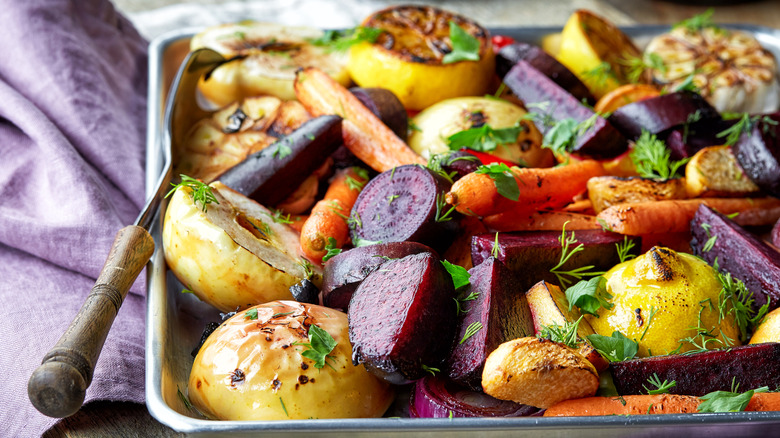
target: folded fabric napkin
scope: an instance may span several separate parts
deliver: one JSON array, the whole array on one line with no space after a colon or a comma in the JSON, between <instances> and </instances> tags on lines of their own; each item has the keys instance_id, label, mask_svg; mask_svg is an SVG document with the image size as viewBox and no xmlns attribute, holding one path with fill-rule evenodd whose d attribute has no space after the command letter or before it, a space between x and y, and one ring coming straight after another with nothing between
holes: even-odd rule
<instances>
[{"instance_id":1,"label":"folded fabric napkin","mask_svg":"<svg viewBox=\"0 0 780 438\"><path fill-rule=\"evenodd\" d=\"M3 49L0 64L0 254L0 374L0 436L38 436L56 421L37 412L27 398L27 380L49 349L56 343L80 308L104 262L117 230L134 222L144 201L144 177L147 57L147 43L107 0L29 0L5 3L0 10L0 34ZM95 370L87 401L99 399L144 402L144 285L141 277L134 285L116 319Z\"/></svg>"}]
</instances>

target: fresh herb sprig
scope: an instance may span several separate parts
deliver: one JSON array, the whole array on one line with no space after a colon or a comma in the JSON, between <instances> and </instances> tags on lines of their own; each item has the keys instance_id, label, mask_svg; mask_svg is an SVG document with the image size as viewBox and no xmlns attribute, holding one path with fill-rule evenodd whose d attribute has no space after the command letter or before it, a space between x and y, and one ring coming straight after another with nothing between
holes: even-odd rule
<instances>
[{"instance_id":1,"label":"fresh herb sprig","mask_svg":"<svg viewBox=\"0 0 780 438\"><path fill-rule=\"evenodd\" d=\"M704 12L693 16L687 19L682 20L671 27L674 29L683 28L692 33L700 31L706 28L718 28L712 20L712 17L714 13L714 9L710 8Z\"/></svg>"},{"instance_id":2,"label":"fresh herb sprig","mask_svg":"<svg viewBox=\"0 0 780 438\"><path fill-rule=\"evenodd\" d=\"M207 206L211 203L219 204L219 203L213 192L211 187L207 184L191 177L181 174L181 182L177 184L170 183L173 188L164 196L167 198L171 196L179 187L186 187L192 190L192 195L193 201L197 206L197 202L201 202L203 212L207 212Z\"/></svg>"},{"instance_id":3,"label":"fresh herb sprig","mask_svg":"<svg viewBox=\"0 0 780 438\"><path fill-rule=\"evenodd\" d=\"M442 60L442 64L448 64L463 61L479 61L480 42L461 27L452 21L449 21L450 30L449 35L452 48L452 51L443 56Z\"/></svg>"},{"instance_id":4,"label":"fresh herb sprig","mask_svg":"<svg viewBox=\"0 0 780 438\"><path fill-rule=\"evenodd\" d=\"M467 326L464 335L458 344L462 344L466 341L473 336L483 328L483 324L479 321L475 321Z\"/></svg>"},{"instance_id":5,"label":"fresh herb sprig","mask_svg":"<svg viewBox=\"0 0 780 438\"><path fill-rule=\"evenodd\" d=\"M308 331L308 343L296 342L292 345L300 345L308 348L300 354L305 357L311 359L315 362L314 366L319 369L323 368L326 364L332 367L333 366L326 362L330 354L337 345L337 343L331 335L325 330L315 325L310 325Z\"/></svg>"},{"instance_id":6,"label":"fresh herb sprig","mask_svg":"<svg viewBox=\"0 0 780 438\"><path fill-rule=\"evenodd\" d=\"M702 401L698 407L698 412L703 413L730 412L740 412L745 410L752 397L756 393L768 392L768 387L764 386L759 388L749 390L743 393L738 393L739 386L733 378L731 391L715 391L700 397Z\"/></svg>"},{"instance_id":7,"label":"fresh herb sprig","mask_svg":"<svg viewBox=\"0 0 780 438\"><path fill-rule=\"evenodd\" d=\"M358 26L354 28L342 30L327 30L321 37L311 41L312 45L325 47L329 51L344 52L354 45L363 42L374 43L377 39L384 31L381 29L362 26Z\"/></svg>"},{"instance_id":8,"label":"fresh herb sprig","mask_svg":"<svg viewBox=\"0 0 780 438\"><path fill-rule=\"evenodd\" d=\"M520 191L518 183L513 174L509 166L503 163L494 163L480 166L474 173L479 174L487 174L493 181L498 193L502 196L513 201L518 201L519 199Z\"/></svg>"},{"instance_id":9,"label":"fresh herb sprig","mask_svg":"<svg viewBox=\"0 0 780 438\"><path fill-rule=\"evenodd\" d=\"M536 336L540 338L545 338L557 342L562 343L567 346L574 349L578 348L584 341L578 337L578 328L583 316L580 316L574 323L567 321L561 326L556 324L549 326L543 326L539 333Z\"/></svg>"},{"instance_id":10,"label":"fresh herb sprig","mask_svg":"<svg viewBox=\"0 0 780 438\"><path fill-rule=\"evenodd\" d=\"M578 307L582 312L598 317L598 310L602 308L609 309L615 306L607 300L613 299L606 289L606 278L602 276L598 276L587 280L582 280L570 287L566 289L565 294L569 304L569 311L574 306Z\"/></svg>"},{"instance_id":11,"label":"fresh herb sprig","mask_svg":"<svg viewBox=\"0 0 780 438\"><path fill-rule=\"evenodd\" d=\"M634 150L630 153L630 157L636 168L639 175L645 178L650 178L664 180L672 179L678 176L678 171L688 162L689 158L677 161L671 159L671 151L666 147L665 143L654 135L645 130L643 130L639 138L636 140Z\"/></svg>"},{"instance_id":12,"label":"fresh herb sprig","mask_svg":"<svg viewBox=\"0 0 780 438\"><path fill-rule=\"evenodd\" d=\"M649 388L643 384L643 388L644 388L648 395L655 395L669 393L670 389L676 386L676 380L668 381L665 379L661 383L660 379L656 373L652 373L654 374L648 379L648 384L653 386L654 390Z\"/></svg>"},{"instance_id":13,"label":"fresh herb sprig","mask_svg":"<svg viewBox=\"0 0 780 438\"><path fill-rule=\"evenodd\" d=\"M559 262L554 267L550 269L550 272L555 275L560 286L565 289L574 282L569 277L580 280L584 277L590 277L602 275L605 272L597 271L590 271L595 267L592 265L582 266L566 271L562 270L564 265L570 260L572 256L579 252L584 250L584 244L578 242L573 231L567 236L566 231L566 226L568 222L565 222L562 228L562 233L559 239L562 249ZM578 246L571 248L575 243Z\"/></svg>"},{"instance_id":14,"label":"fresh herb sprig","mask_svg":"<svg viewBox=\"0 0 780 438\"><path fill-rule=\"evenodd\" d=\"M777 126L779 122L766 115L761 115L751 116L747 113L743 113L742 115L738 116L739 120L737 123L715 135L718 138L726 137L725 144L729 146L732 146L737 143L743 134L750 136L756 123L763 122L763 129L765 133L771 126Z\"/></svg>"},{"instance_id":15,"label":"fresh herb sprig","mask_svg":"<svg viewBox=\"0 0 780 438\"><path fill-rule=\"evenodd\" d=\"M337 240L333 237L328 237L328 241L325 247L326 253L323 257L322 260L323 263L342 252L342 249L337 246Z\"/></svg>"},{"instance_id":16,"label":"fresh herb sprig","mask_svg":"<svg viewBox=\"0 0 780 438\"><path fill-rule=\"evenodd\" d=\"M619 62L626 67L627 71L626 78L630 83L639 83L642 76L647 70L655 70L662 74L666 73L668 69L662 57L656 53L649 52L642 56L628 57L620 61Z\"/></svg>"},{"instance_id":17,"label":"fresh herb sprig","mask_svg":"<svg viewBox=\"0 0 780 438\"><path fill-rule=\"evenodd\" d=\"M519 135L527 129L524 125L519 122L510 127L494 129L489 124L485 124L455 133L445 139L446 143L451 150L458 150L465 148L481 152L490 152L496 149L500 145L510 144L516 142Z\"/></svg>"},{"instance_id":18,"label":"fresh herb sprig","mask_svg":"<svg viewBox=\"0 0 780 438\"><path fill-rule=\"evenodd\" d=\"M595 334L586 336L587 339L596 350L603 356L611 362L623 361L635 357L638 352L638 343L628 338L619 331L614 331L611 336L606 336Z\"/></svg>"}]
</instances>

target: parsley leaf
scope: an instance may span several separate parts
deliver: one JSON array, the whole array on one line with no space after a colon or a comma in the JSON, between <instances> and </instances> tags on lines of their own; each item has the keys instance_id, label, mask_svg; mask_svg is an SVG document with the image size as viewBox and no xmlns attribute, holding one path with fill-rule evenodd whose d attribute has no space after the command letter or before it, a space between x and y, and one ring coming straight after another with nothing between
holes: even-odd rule
<instances>
[{"instance_id":1,"label":"parsley leaf","mask_svg":"<svg viewBox=\"0 0 780 438\"><path fill-rule=\"evenodd\" d=\"M451 150L458 150L466 148L482 152L489 152L495 150L498 145L509 144L516 142L518 137L526 128L521 123L516 123L515 125L505 128L494 129L487 124L477 127L458 132L448 137L445 141Z\"/></svg>"},{"instance_id":2,"label":"parsley leaf","mask_svg":"<svg viewBox=\"0 0 780 438\"><path fill-rule=\"evenodd\" d=\"M671 152L666 146L664 142L644 129L641 135L636 141L633 151L630 153L630 157L636 168L639 175L645 178L649 178L665 180L677 177L678 171L682 167L688 162L689 158L678 161L671 160Z\"/></svg>"},{"instance_id":3,"label":"parsley leaf","mask_svg":"<svg viewBox=\"0 0 780 438\"><path fill-rule=\"evenodd\" d=\"M598 310L601 308L610 309L615 306L606 300L613 298L606 290L606 278L602 276L598 276L587 280L582 280L570 287L566 289L565 294L569 304L569 311L573 306L577 306L583 312L598 317Z\"/></svg>"},{"instance_id":4,"label":"parsley leaf","mask_svg":"<svg viewBox=\"0 0 780 438\"><path fill-rule=\"evenodd\" d=\"M445 260L441 260L442 265L443 265L452 278L454 286L456 290L462 287L469 285L471 276L467 270L461 266L453 264Z\"/></svg>"},{"instance_id":5,"label":"parsley leaf","mask_svg":"<svg viewBox=\"0 0 780 438\"><path fill-rule=\"evenodd\" d=\"M342 252L342 249L337 247L337 242L335 238L329 236L328 241L325 247L326 253L324 257L323 255L322 261L323 263Z\"/></svg>"},{"instance_id":6,"label":"parsley leaf","mask_svg":"<svg viewBox=\"0 0 780 438\"><path fill-rule=\"evenodd\" d=\"M486 174L492 179L499 194L504 197L513 201L518 201L519 199L520 192L518 183L510 169L505 163L493 163L492 164L479 166L475 173L480 174Z\"/></svg>"},{"instance_id":7,"label":"parsley leaf","mask_svg":"<svg viewBox=\"0 0 780 438\"><path fill-rule=\"evenodd\" d=\"M315 325L310 325L308 331L309 343L302 343L296 342L292 345L300 345L308 347L310 348L302 352L302 356L306 357L315 361L314 366L319 369L323 368L326 363L326 359L331 351L336 347L337 343L327 331Z\"/></svg>"},{"instance_id":8,"label":"parsley leaf","mask_svg":"<svg viewBox=\"0 0 780 438\"><path fill-rule=\"evenodd\" d=\"M714 391L699 398L704 401L698 405L698 412L703 413L730 412L739 412L744 411L748 404L754 393L767 392L769 388L765 386L742 393L736 393L737 388L732 388L732 392L726 391Z\"/></svg>"},{"instance_id":9,"label":"parsley leaf","mask_svg":"<svg viewBox=\"0 0 780 438\"><path fill-rule=\"evenodd\" d=\"M327 30L321 37L310 41L313 45L326 47L328 51L344 51L348 49L353 45L362 42L374 43L384 30L376 28L359 26L354 28L342 30Z\"/></svg>"},{"instance_id":10,"label":"parsley leaf","mask_svg":"<svg viewBox=\"0 0 780 438\"><path fill-rule=\"evenodd\" d=\"M253 320L257 320L258 318L258 312L257 308L253 308L248 310L245 312L245 319Z\"/></svg>"},{"instance_id":11,"label":"parsley leaf","mask_svg":"<svg viewBox=\"0 0 780 438\"><path fill-rule=\"evenodd\" d=\"M620 331L614 331L611 336L606 336L595 334L586 336L587 339L596 350L603 356L611 362L628 360L634 357L638 351L638 343L626 337Z\"/></svg>"},{"instance_id":12,"label":"parsley leaf","mask_svg":"<svg viewBox=\"0 0 780 438\"><path fill-rule=\"evenodd\" d=\"M452 21L449 22L450 30L450 39L452 47L452 51L446 54L442 59L442 64L448 64L461 61L477 61L481 58L479 56L480 42L462 28Z\"/></svg>"},{"instance_id":13,"label":"parsley leaf","mask_svg":"<svg viewBox=\"0 0 780 438\"><path fill-rule=\"evenodd\" d=\"M202 210L206 213L208 204L213 203L219 204L210 186L194 178L181 174L180 176L182 181L178 184L171 183L172 189L164 196L167 198L173 194L179 187L186 187L192 190L192 197L195 204L200 201L202 205Z\"/></svg>"},{"instance_id":14,"label":"parsley leaf","mask_svg":"<svg viewBox=\"0 0 780 438\"><path fill-rule=\"evenodd\" d=\"M273 158L279 159L283 159L291 154L292 150L289 145L285 144L285 140L278 142L277 141L277 145L275 149L271 154Z\"/></svg>"}]
</instances>

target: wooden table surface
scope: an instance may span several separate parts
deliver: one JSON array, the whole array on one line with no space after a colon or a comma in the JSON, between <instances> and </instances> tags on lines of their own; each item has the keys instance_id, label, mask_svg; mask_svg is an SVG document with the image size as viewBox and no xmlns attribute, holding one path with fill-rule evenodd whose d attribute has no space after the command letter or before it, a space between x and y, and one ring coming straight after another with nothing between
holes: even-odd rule
<instances>
[{"instance_id":1,"label":"wooden table surface","mask_svg":"<svg viewBox=\"0 0 780 438\"><path fill-rule=\"evenodd\" d=\"M724 6L713 6L714 11L713 20L720 23L743 23L780 28L780 2L773 0L733 2L701 1L691 0L683 2L674 2L647 0L601 0L593 3L613 12L618 11L638 24L671 24L706 10L701 4L706 3L732 4ZM123 402L94 402L85 406L76 414L61 421L42 436L47 437L177 437L185 435L173 431L155 420L147 411L145 405ZM151 0L114 0L119 9L130 12L139 10L139 3L144 5L155 2ZM563 24L567 17L561 16L552 19ZM599 8L595 8L593 12L600 13ZM577 4L577 0L571 0L572 4ZM174 2L165 0L166 5Z\"/></svg>"}]
</instances>

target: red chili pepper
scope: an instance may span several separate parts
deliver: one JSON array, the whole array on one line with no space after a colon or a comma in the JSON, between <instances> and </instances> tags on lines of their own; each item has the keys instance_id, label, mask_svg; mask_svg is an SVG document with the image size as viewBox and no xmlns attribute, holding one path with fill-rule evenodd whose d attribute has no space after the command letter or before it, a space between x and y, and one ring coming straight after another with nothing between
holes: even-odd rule
<instances>
[{"instance_id":1,"label":"red chili pepper","mask_svg":"<svg viewBox=\"0 0 780 438\"><path fill-rule=\"evenodd\" d=\"M487 165L495 163L504 164L511 167L513 166L517 166L517 163L504 159L489 153L481 152L473 150L466 148L461 148L461 151L465 151L477 157L483 165Z\"/></svg>"},{"instance_id":2,"label":"red chili pepper","mask_svg":"<svg viewBox=\"0 0 780 438\"><path fill-rule=\"evenodd\" d=\"M494 50L498 50L507 45L514 43L516 41L511 37L503 35L493 35L492 38L492 43Z\"/></svg>"}]
</instances>

